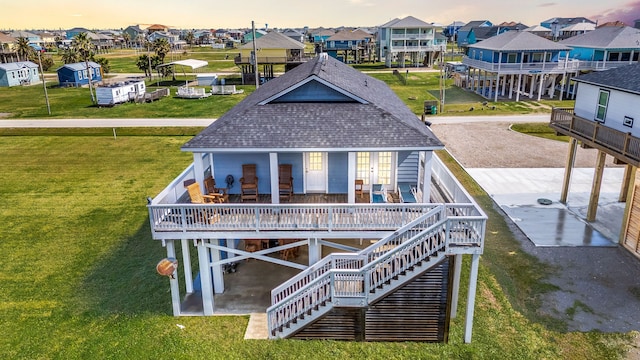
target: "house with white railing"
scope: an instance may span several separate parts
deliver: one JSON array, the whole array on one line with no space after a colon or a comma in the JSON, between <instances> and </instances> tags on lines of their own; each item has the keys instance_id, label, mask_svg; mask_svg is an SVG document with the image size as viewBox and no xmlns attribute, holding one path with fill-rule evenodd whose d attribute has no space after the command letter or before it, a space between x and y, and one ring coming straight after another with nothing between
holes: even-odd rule
<instances>
[{"instance_id":1,"label":"house with white railing","mask_svg":"<svg viewBox=\"0 0 640 360\"><path fill-rule=\"evenodd\" d=\"M640 122L634 120L640 118L640 110L637 105L640 99L640 64L632 64L608 70L588 73L575 78L577 85L575 109L554 108L552 112L550 126L559 133L571 137L567 159L567 163L561 195L561 201L566 203L576 150L578 141L584 147L598 149L598 154L594 174L593 184L586 219L595 222L606 156L614 157L614 163L626 165L618 201L627 202L621 224L620 244L636 256L640 258L640 188L636 183L636 174L640 161Z\"/></svg>"},{"instance_id":2,"label":"house with white railing","mask_svg":"<svg viewBox=\"0 0 640 360\"><path fill-rule=\"evenodd\" d=\"M220 313L226 289L239 286L245 270L260 263L278 266L282 270L257 271L261 281L253 283L256 288L287 269L291 273L256 297L269 301L258 312L266 315L268 338L333 339L364 341L447 341L450 318L456 317L463 255L471 256L464 340L470 343L471 339L479 258L483 251L486 215L433 152L444 147L427 125L419 120L385 83L363 74L324 53L263 85L181 147L193 155L193 162L148 204L152 237L166 248L168 258L179 259L180 264L169 280L173 310L175 316L208 316ZM234 313L256 312L242 307L234 297Z\"/></svg>"},{"instance_id":3,"label":"house with white railing","mask_svg":"<svg viewBox=\"0 0 640 360\"><path fill-rule=\"evenodd\" d=\"M578 70L578 61L569 58L570 47L543 38L526 31L508 31L468 46L466 54L461 62L469 67L466 82L466 88L490 100L497 101L500 97L520 101L521 96L540 99L543 95L553 99L558 94L561 99L564 90L563 85L569 82L569 74L575 74Z\"/></svg>"},{"instance_id":4,"label":"house with white railing","mask_svg":"<svg viewBox=\"0 0 640 360\"><path fill-rule=\"evenodd\" d=\"M572 49L569 54L570 58L575 60L579 60L580 70L590 71L591 70L604 70L635 63L638 63L640 56L640 30L626 26L604 26L588 32L560 41L561 44L571 47Z\"/></svg>"},{"instance_id":5,"label":"house with white railing","mask_svg":"<svg viewBox=\"0 0 640 360\"><path fill-rule=\"evenodd\" d=\"M436 43L436 34L442 31L442 28L425 22L412 16L408 16L402 19L394 19L380 26L378 30L377 48L379 51L379 58L384 60L387 67L391 67L393 62L397 62L397 66L402 68L406 66L406 62L410 61L412 66L431 66L440 53L446 50L446 39L442 42Z\"/></svg>"}]
</instances>

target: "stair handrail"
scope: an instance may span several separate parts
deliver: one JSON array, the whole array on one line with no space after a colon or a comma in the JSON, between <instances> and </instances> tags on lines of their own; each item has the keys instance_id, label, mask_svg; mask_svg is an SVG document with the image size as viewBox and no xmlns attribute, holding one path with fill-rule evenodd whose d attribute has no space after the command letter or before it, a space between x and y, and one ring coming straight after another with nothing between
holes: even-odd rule
<instances>
[{"instance_id":1,"label":"stair handrail","mask_svg":"<svg viewBox=\"0 0 640 360\"><path fill-rule=\"evenodd\" d=\"M332 269L345 268L345 267L335 267L339 260L347 260L360 259L352 257L355 255L365 256L365 262L369 262L384 252L375 251L381 247L386 245L398 238L403 239L403 236L420 224L430 221L436 221L445 216L445 209L444 205L438 205L421 216L395 231L391 234L368 247L355 254L347 253L337 253L331 254L307 268L275 288L271 292L271 300L273 305L282 300L305 284ZM364 264L352 264L355 266L347 267L349 269L359 269ZM434 217L437 219L428 220Z\"/></svg>"}]
</instances>

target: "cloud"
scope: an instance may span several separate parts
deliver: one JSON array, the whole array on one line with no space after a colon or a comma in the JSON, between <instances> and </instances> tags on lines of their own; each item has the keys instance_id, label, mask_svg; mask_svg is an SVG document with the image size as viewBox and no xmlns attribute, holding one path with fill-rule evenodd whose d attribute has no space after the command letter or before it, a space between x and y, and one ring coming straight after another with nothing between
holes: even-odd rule
<instances>
[{"instance_id":1,"label":"cloud","mask_svg":"<svg viewBox=\"0 0 640 360\"><path fill-rule=\"evenodd\" d=\"M633 26L635 20L640 18L640 0L636 0L627 3L617 8L605 10L602 14L592 16L590 18L598 20L598 23L602 23L614 21L621 21L628 25Z\"/></svg>"},{"instance_id":2,"label":"cloud","mask_svg":"<svg viewBox=\"0 0 640 360\"><path fill-rule=\"evenodd\" d=\"M558 3L554 2L550 2L546 3L543 3L538 5L538 7L549 7L558 5Z\"/></svg>"}]
</instances>

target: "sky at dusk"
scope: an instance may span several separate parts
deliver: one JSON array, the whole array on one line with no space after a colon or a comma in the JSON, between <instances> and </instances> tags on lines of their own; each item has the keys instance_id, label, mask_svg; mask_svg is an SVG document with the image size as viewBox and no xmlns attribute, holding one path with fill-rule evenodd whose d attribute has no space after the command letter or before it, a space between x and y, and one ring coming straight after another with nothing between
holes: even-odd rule
<instances>
[{"instance_id":1,"label":"sky at dusk","mask_svg":"<svg viewBox=\"0 0 640 360\"><path fill-rule=\"evenodd\" d=\"M633 20L640 18L640 1L610 0L537 0L523 1L473 0L442 1L408 0L328 0L320 1L280 0L276 1L254 0L225 1L217 0L111 0L107 2L90 2L79 0L27 0L3 2L0 14L0 29L8 30L33 29L67 29L75 27L84 27L90 29L118 29L137 24L160 24L175 28L249 28L253 19L259 29L268 24L268 28L304 27L373 26L380 25L394 18L400 18L410 15L429 23L434 22L446 25L454 21L489 20L495 23L506 21L516 21L531 26L553 17L567 17L582 16L600 22L619 20L633 26Z\"/></svg>"}]
</instances>

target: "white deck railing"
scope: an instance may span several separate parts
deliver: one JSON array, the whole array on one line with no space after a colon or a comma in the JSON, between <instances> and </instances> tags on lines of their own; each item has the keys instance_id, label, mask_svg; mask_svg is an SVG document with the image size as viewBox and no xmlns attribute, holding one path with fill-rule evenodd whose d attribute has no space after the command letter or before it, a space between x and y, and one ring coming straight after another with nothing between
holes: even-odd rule
<instances>
[{"instance_id":1,"label":"white deck railing","mask_svg":"<svg viewBox=\"0 0 640 360\"><path fill-rule=\"evenodd\" d=\"M466 56L462 58L462 63L471 67L491 72L514 73L562 73L570 71L576 71L580 69L580 61L571 59L567 61L561 59L558 61L518 63L497 63L473 59Z\"/></svg>"},{"instance_id":2,"label":"white deck railing","mask_svg":"<svg viewBox=\"0 0 640 360\"><path fill-rule=\"evenodd\" d=\"M449 216L444 204L400 229L390 236L356 254L332 254L313 266L305 270L272 291L272 306L267 309L269 335L276 338L278 332L304 317L311 319L320 306L342 305L347 306L365 306L377 298L374 289L389 286L391 280L408 271L437 253L444 257L449 247L465 246L474 247L479 254L482 250L486 220L485 215L468 217Z\"/></svg>"}]
</instances>

